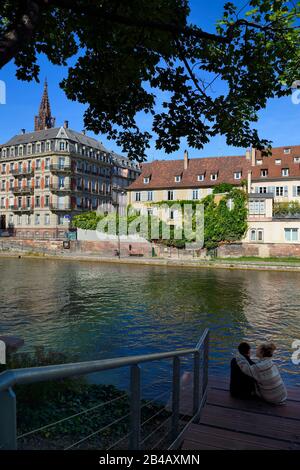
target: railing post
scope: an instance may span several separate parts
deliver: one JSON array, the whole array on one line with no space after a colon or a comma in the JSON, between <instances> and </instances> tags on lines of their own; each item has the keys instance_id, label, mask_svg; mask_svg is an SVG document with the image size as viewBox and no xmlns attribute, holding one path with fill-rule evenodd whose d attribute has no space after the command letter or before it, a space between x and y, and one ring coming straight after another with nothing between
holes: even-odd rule
<instances>
[{"instance_id":1,"label":"railing post","mask_svg":"<svg viewBox=\"0 0 300 470\"><path fill-rule=\"evenodd\" d=\"M140 443L141 421L141 406L140 399L141 401L140 378L140 366L136 365L131 366L130 395L130 404L131 422L130 445L130 450L140 450Z\"/></svg>"},{"instance_id":2,"label":"railing post","mask_svg":"<svg viewBox=\"0 0 300 470\"><path fill-rule=\"evenodd\" d=\"M7 450L17 450L16 427L17 427L16 420L16 396L12 388L8 388L10 389L0 392L0 450L4 449Z\"/></svg>"},{"instance_id":3,"label":"railing post","mask_svg":"<svg viewBox=\"0 0 300 470\"><path fill-rule=\"evenodd\" d=\"M194 363L193 390L193 412L194 416L198 411L200 406L200 353L201 352L197 351L194 354Z\"/></svg>"},{"instance_id":4,"label":"railing post","mask_svg":"<svg viewBox=\"0 0 300 470\"><path fill-rule=\"evenodd\" d=\"M172 411L171 434L172 440L175 440L178 434L179 417L180 405L180 357L174 357L173 362L173 373L172 396Z\"/></svg>"},{"instance_id":5,"label":"railing post","mask_svg":"<svg viewBox=\"0 0 300 470\"><path fill-rule=\"evenodd\" d=\"M202 392L202 397L206 393L208 381L208 369L209 349L209 331L208 331L204 341L203 350L203 382L202 387L203 385Z\"/></svg>"}]
</instances>

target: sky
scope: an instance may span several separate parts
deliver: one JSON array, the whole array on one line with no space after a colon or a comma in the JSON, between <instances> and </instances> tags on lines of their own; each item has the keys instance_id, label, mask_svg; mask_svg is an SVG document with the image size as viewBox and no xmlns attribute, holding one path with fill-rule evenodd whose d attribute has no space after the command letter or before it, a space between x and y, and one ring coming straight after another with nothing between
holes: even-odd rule
<instances>
[{"instance_id":1,"label":"sky","mask_svg":"<svg viewBox=\"0 0 300 470\"><path fill-rule=\"evenodd\" d=\"M23 128L30 132L33 128L34 117L37 113L43 89L43 81L47 76L50 101L52 110L52 115L56 117L56 126L63 125L64 120L68 120L70 128L80 131L84 128L83 117L86 106L79 103L68 100L59 86L59 82L67 75L67 68L52 65L45 56L41 56L38 61L41 68L40 77L40 83L18 81L15 76L15 68L12 61L0 71L0 79L6 83L6 104L0 104L0 143L4 143ZM260 118L256 125L261 137L272 141L274 146L300 145L299 125L300 119L300 105L293 104L290 96L279 99L269 100L267 108L260 112ZM188 148L184 140L179 151L169 154L156 150L153 140L151 147L147 152L149 161L156 159L167 159L182 158L185 149L187 149L190 157L202 157L232 155L244 155L245 149L230 146L226 145L225 137L216 136L201 150ZM222 10L225 0L213 0L209 2L201 0L190 0L191 13L190 18L191 22L198 25L204 30L214 32L216 21L222 17ZM105 135L95 135L89 131L89 135L93 136L102 142L104 146L118 153L122 152L113 142L106 139ZM138 121L141 128L147 129L147 117L141 116ZM235 4L241 7L246 4L245 0L235 0Z\"/></svg>"}]
</instances>

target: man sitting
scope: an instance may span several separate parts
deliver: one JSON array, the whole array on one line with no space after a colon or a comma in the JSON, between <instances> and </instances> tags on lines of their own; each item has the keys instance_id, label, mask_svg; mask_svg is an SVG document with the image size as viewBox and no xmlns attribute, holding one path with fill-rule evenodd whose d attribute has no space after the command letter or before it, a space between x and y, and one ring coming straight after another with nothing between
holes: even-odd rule
<instances>
[{"instance_id":1,"label":"man sitting","mask_svg":"<svg viewBox=\"0 0 300 470\"><path fill-rule=\"evenodd\" d=\"M248 399L255 396L255 380L251 377L245 374L240 368L235 357L231 361L230 389L231 395L236 398ZM238 346L238 350L241 356L243 356L247 362L251 365L255 364L250 357L250 351L251 349L249 343L243 342Z\"/></svg>"}]
</instances>

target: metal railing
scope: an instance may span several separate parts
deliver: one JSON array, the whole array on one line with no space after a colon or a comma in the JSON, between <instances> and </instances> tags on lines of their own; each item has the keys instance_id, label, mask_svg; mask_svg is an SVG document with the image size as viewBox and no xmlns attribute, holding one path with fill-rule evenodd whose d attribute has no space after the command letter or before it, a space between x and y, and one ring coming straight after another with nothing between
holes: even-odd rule
<instances>
[{"instance_id":1,"label":"metal railing","mask_svg":"<svg viewBox=\"0 0 300 470\"><path fill-rule=\"evenodd\" d=\"M124 420L129 420L128 432L122 438L110 445L109 449L114 448L123 441L128 443L127 447L132 450L137 450L145 447L147 441L150 446L154 439L155 443L151 448L158 448L159 444L169 449L176 449L181 442L183 434L190 424L198 420L206 400L208 379L209 329L206 329L195 347L188 349L180 349L167 352L85 362L19 369L8 370L0 374L0 449L16 450L18 440L76 417L105 406L111 404L112 400L96 405L62 419L17 436L17 399L12 387L21 384L29 384L66 378L127 367L130 369L129 409L125 416L120 417L66 447L66 450L75 447ZM148 405L162 399L163 396L170 395L168 391L160 391L159 396L145 403L142 399L141 374L141 364L172 359L171 399L168 406L169 413L167 418L145 437L141 437L142 429L155 419L166 412L167 406L155 412L153 416L142 421L143 409ZM181 361L184 356L192 358L192 395L182 398ZM187 415L183 415L182 409L186 409L184 399L192 402L192 409ZM113 399L113 402L123 398L126 394ZM158 387L162 382L157 382Z\"/></svg>"}]
</instances>

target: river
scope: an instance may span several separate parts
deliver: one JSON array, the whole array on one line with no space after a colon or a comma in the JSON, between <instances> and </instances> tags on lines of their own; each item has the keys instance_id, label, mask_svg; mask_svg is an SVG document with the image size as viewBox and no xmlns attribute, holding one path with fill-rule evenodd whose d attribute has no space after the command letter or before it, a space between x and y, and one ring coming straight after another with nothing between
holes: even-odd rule
<instances>
[{"instance_id":1,"label":"river","mask_svg":"<svg viewBox=\"0 0 300 470\"><path fill-rule=\"evenodd\" d=\"M1 287L0 292L0 334L10 334L20 336L25 339L25 350L33 351L34 346L42 345L49 349L74 354L79 360L108 358L161 351L194 346L206 326L211 330L210 358L210 373L222 375L228 374L230 360L240 340L248 340L253 347L261 341L271 340L277 344L276 361L287 383L293 386L300 385L300 365L293 365L291 358L293 341L300 338L300 273L163 267L122 265L36 259L0 258ZM149 385L153 382L166 379L167 365L145 368L144 382ZM98 380L124 386L128 376L127 371L122 370L101 376Z\"/></svg>"}]
</instances>

